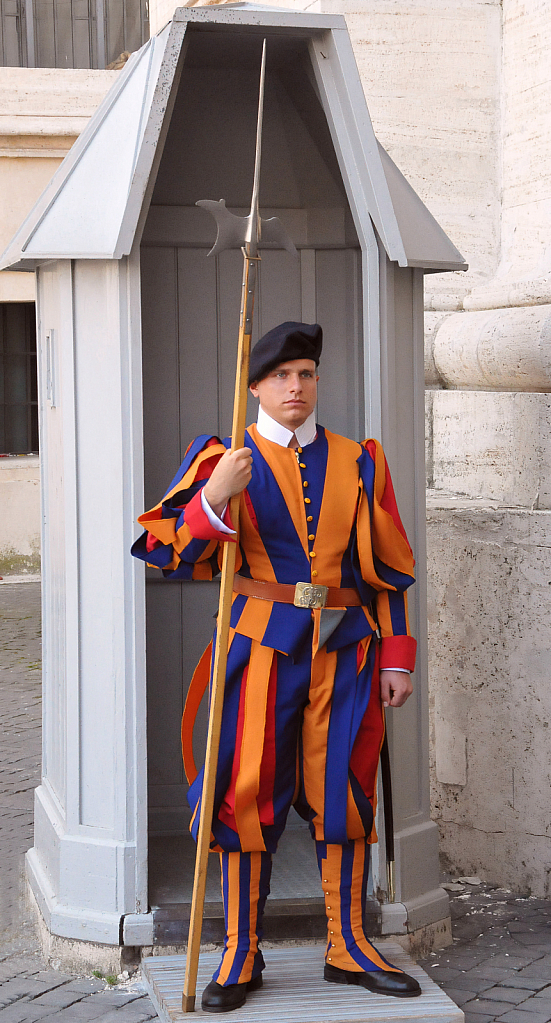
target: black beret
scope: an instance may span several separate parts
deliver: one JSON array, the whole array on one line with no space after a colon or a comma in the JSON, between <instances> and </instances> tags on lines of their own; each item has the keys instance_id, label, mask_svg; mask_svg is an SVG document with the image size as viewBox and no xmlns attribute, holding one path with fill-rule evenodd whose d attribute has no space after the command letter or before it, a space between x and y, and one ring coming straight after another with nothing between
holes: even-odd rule
<instances>
[{"instance_id":1,"label":"black beret","mask_svg":"<svg viewBox=\"0 0 551 1023\"><path fill-rule=\"evenodd\" d=\"M322 347L323 332L320 324L308 324L291 321L286 321L266 333L255 345L251 354L249 376L249 384L260 380L280 363L298 359L312 359L318 366Z\"/></svg>"}]
</instances>

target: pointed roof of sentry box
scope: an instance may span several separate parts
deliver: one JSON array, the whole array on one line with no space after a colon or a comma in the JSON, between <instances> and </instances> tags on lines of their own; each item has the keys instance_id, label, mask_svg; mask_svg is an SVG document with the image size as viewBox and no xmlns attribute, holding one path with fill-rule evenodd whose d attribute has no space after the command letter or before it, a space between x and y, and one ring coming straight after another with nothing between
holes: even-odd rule
<instances>
[{"instance_id":1,"label":"pointed roof of sentry box","mask_svg":"<svg viewBox=\"0 0 551 1023\"><path fill-rule=\"evenodd\" d=\"M316 87L328 122L359 237L365 237L368 218L373 223L390 259L402 266L415 266L434 271L467 269L466 263L375 137L343 15L314 14L248 3L233 3L217 6L178 8L169 24L132 56L1 258L0 269L34 270L43 261L55 259L118 259L131 252L152 171L160 156L179 79L187 27L233 31L245 26L260 31L271 27L308 40Z\"/></svg>"}]
</instances>

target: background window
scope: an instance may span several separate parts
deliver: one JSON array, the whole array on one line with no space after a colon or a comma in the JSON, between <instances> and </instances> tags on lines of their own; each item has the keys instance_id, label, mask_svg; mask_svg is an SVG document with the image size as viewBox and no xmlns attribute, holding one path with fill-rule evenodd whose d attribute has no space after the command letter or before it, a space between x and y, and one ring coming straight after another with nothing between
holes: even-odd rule
<instances>
[{"instance_id":1,"label":"background window","mask_svg":"<svg viewBox=\"0 0 551 1023\"><path fill-rule=\"evenodd\" d=\"M38 423L35 303L0 303L0 454L22 454L38 452Z\"/></svg>"},{"instance_id":2,"label":"background window","mask_svg":"<svg viewBox=\"0 0 551 1023\"><path fill-rule=\"evenodd\" d=\"M147 0L0 0L0 66L13 66L72 68L106 68L122 54L137 50L149 38Z\"/></svg>"}]
</instances>

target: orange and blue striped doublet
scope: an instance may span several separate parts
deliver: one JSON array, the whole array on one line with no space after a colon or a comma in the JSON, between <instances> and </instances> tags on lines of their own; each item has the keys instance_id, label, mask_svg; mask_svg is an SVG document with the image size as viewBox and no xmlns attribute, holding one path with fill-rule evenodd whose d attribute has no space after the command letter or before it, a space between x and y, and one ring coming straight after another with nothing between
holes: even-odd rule
<instances>
[{"instance_id":1,"label":"orange and blue striped doublet","mask_svg":"<svg viewBox=\"0 0 551 1023\"><path fill-rule=\"evenodd\" d=\"M359 444L318 427L316 439L297 454L265 438L252 425L245 442L253 451L252 478L240 501L237 566L240 575L262 581L292 584L303 581L357 589L363 606L348 607L326 643L319 645L320 611L239 594L234 595L211 847L226 852L274 852L292 804L307 818L317 841L339 845L365 837L375 841L373 826L377 765L384 728L379 695L380 667L414 668L415 642L409 632L405 589L413 582L413 559L396 507L390 475L380 444L372 440ZM220 542L229 538L211 526L200 505L200 490L230 441L204 436L194 442L162 503L139 519L148 532L135 544L132 552L175 578L209 578L217 571ZM211 656L208 651L198 666L184 715L183 747L196 829L203 778L192 761L190 734L195 708L208 682ZM380 645L373 641L377 618L382 639Z\"/></svg>"}]
</instances>

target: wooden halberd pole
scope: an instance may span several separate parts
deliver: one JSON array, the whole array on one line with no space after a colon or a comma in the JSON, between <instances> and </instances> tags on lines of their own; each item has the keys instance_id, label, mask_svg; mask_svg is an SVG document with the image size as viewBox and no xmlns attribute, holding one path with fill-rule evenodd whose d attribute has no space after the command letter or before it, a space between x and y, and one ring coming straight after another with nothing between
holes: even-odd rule
<instances>
[{"instance_id":1,"label":"wooden halberd pole","mask_svg":"<svg viewBox=\"0 0 551 1023\"><path fill-rule=\"evenodd\" d=\"M182 1005L183 1012L194 1012L198 965L211 833L228 649L229 631L238 537L235 542L225 542L223 550L220 597L216 636L200 820L198 832L195 870ZM257 271L260 224L258 196L260 167L263 102L266 54L266 41L264 40L261 67L255 166L252 203L242 250L244 259L239 336L233 413L231 451L244 447L250 351ZM238 529L240 494L230 500L231 521Z\"/></svg>"}]
</instances>

